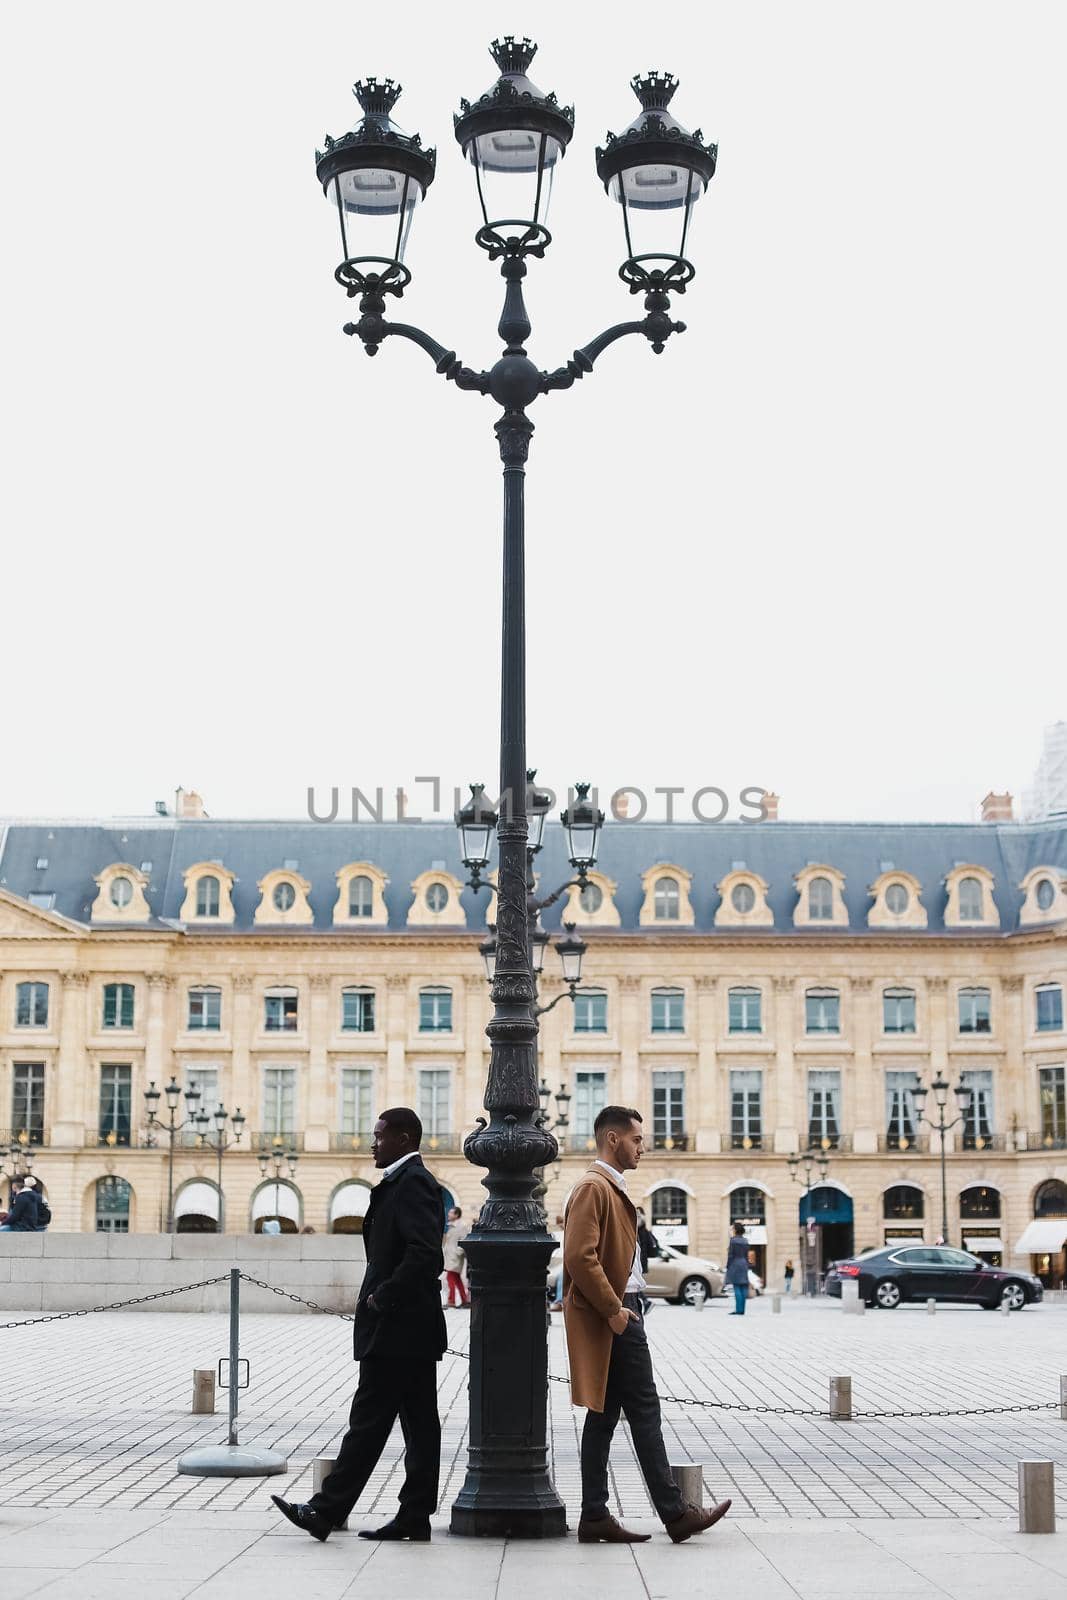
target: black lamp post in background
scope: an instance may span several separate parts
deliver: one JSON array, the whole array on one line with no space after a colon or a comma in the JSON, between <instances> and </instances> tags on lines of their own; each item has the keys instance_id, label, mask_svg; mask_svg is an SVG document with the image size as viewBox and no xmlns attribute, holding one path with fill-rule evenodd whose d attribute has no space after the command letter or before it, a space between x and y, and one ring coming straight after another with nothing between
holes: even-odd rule
<instances>
[{"instance_id":1,"label":"black lamp post in background","mask_svg":"<svg viewBox=\"0 0 1067 1600\"><path fill-rule=\"evenodd\" d=\"M280 1188L283 1165L288 1164L288 1177L294 1179L298 1160L298 1153L295 1147L284 1148L279 1140L276 1146L268 1152L261 1152L257 1157L261 1174L265 1179L272 1167L275 1193L275 1218L281 1223L280 1206Z\"/></svg>"},{"instance_id":2,"label":"black lamp post in background","mask_svg":"<svg viewBox=\"0 0 1067 1600\"><path fill-rule=\"evenodd\" d=\"M436 156L391 121L399 86L369 78L355 87L364 115L356 129L337 140L328 137L315 167L325 194L339 214L344 258L334 274L350 296L359 298L359 320L346 326L372 357L390 336L408 339L429 355L437 373L464 390L491 397L501 410L495 424L504 477L498 904L485 1119L464 1143L465 1156L488 1171L479 1225L465 1240L473 1293L468 1472L451 1514L453 1534L553 1537L566 1532L566 1512L550 1476L547 1451L547 1349L544 1276L554 1246L536 1190L536 1171L556 1157L556 1141L540 1124L535 1003L528 906L525 710L524 477L533 426L527 411L538 397L581 381L608 347L630 334L645 338L657 354L684 325L670 318L670 294L684 291L694 272L685 254L691 215L715 171L716 149L682 128L666 109L676 85L671 75L654 73L633 82L643 109L620 137L610 134L597 156L597 175L621 206L628 255L619 272L632 293L643 293L645 316L604 330L555 371L540 371L525 353L531 327L521 289L529 258L541 259L552 240L545 224L553 181L572 136L574 112L535 86L527 74L537 46L508 36L490 47L500 76L478 100L461 102L454 135L473 171L483 220L474 240L497 263L506 286L498 331L505 349L491 369L475 371L419 327L386 319L387 298L400 299L412 280L403 258L413 212L433 181ZM645 223L665 229L657 239L636 237Z\"/></svg>"},{"instance_id":3,"label":"black lamp post in background","mask_svg":"<svg viewBox=\"0 0 1067 1600\"><path fill-rule=\"evenodd\" d=\"M163 1123L157 1115L161 1094L152 1080L144 1093L149 1129L161 1128L168 1136L167 1232L174 1232L173 1196L174 1180L174 1156L175 1144L178 1134L187 1127L195 1124L201 1091L193 1084L183 1092L176 1078L173 1074L162 1093L166 1100L168 1123ZM185 1116L179 1122L178 1111L183 1097L185 1102Z\"/></svg>"},{"instance_id":4,"label":"black lamp post in background","mask_svg":"<svg viewBox=\"0 0 1067 1600\"><path fill-rule=\"evenodd\" d=\"M566 1083L562 1083L554 1096L547 1080L542 1078L539 1087L539 1096L541 1109L540 1126L555 1137L557 1142L557 1155L561 1153L569 1124L569 1107L572 1096L568 1090ZM547 1191L543 1167L538 1174L539 1181L538 1196L543 1202ZM549 1110L550 1102L554 1097L556 1113L554 1118L550 1117Z\"/></svg>"},{"instance_id":5,"label":"black lamp post in background","mask_svg":"<svg viewBox=\"0 0 1067 1600\"><path fill-rule=\"evenodd\" d=\"M219 1217L216 1232L225 1232L225 1225L222 1180L222 1162L225 1151L231 1146L240 1142L246 1119L238 1106L231 1115L220 1102L211 1118L203 1107L195 1116L200 1145L215 1150L217 1157L217 1186L219 1197ZM212 1119L214 1123L214 1136L208 1135ZM227 1128L227 1122L232 1122L232 1138Z\"/></svg>"},{"instance_id":6,"label":"black lamp post in background","mask_svg":"<svg viewBox=\"0 0 1067 1600\"><path fill-rule=\"evenodd\" d=\"M810 1195L813 1185L813 1171L818 1167L818 1179L821 1184L827 1178L829 1159L825 1150L810 1147L803 1152L789 1156L788 1163L791 1179L795 1182L800 1181L800 1171L802 1167L807 1215L800 1231L800 1252L801 1256L803 1292L806 1296L813 1297L817 1294L817 1261L814 1246L811 1242L813 1235Z\"/></svg>"},{"instance_id":7,"label":"black lamp post in background","mask_svg":"<svg viewBox=\"0 0 1067 1600\"><path fill-rule=\"evenodd\" d=\"M951 1085L939 1070L929 1087L921 1083L911 1090L917 1120L938 1132L940 1140L940 1174L942 1219L941 1240L946 1246L949 1242L946 1147L945 1138L946 1132L965 1121L971 1109L973 1094L972 1088L961 1081L954 1087L961 1113L949 1122L945 1115ZM937 1122L924 1115L926 1098L931 1089L934 1095L938 1114Z\"/></svg>"}]
</instances>

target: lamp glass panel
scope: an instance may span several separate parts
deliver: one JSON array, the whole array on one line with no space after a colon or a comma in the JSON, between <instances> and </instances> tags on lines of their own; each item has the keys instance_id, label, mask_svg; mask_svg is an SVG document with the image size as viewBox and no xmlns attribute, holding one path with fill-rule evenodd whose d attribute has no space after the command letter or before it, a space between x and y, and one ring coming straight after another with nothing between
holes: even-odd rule
<instances>
[{"instance_id":1,"label":"lamp glass panel","mask_svg":"<svg viewBox=\"0 0 1067 1600\"><path fill-rule=\"evenodd\" d=\"M685 239L693 207L705 191L702 178L689 167L675 164L647 164L624 169L608 186L612 198L625 205L625 220L629 235L630 254L685 255Z\"/></svg>"},{"instance_id":2,"label":"lamp glass panel","mask_svg":"<svg viewBox=\"0 0 1067 1600\"><path fill-rule=\"evenodd\" d=\"M568 983L578 983L580 979L584 949L564 949L560 953L564 981Z\"/></svg>"},{"instance_id":3,"label":"lamp glass panel","mask_svg":"<svg viewBox=\"0 0 1067 1600\"><path fill-rule=\"evenodd\" d=\"M402 173L383 168L353 170L339 174L329 186L328 193L339 216L344 256L346 260L367 256L376 256L403 261L415 208L422 196L420 184Z\"/></svg>"},{"instance_id":4,"label":"lamp glass panel","mask_svg":"<svg viewBox=\"0 0 1067 1600\"><path fill-rule=\"evenodd\" d=\"M535 130L505 129L484 134L473 140L465 150L475 168L480 195L488 223L514 218L545 224L548 215L555 170L562 153L561 145L551 137L544 137L544 164L540 174L540 195L537 190L543 136Z\"/></svg>"}]
</instances>

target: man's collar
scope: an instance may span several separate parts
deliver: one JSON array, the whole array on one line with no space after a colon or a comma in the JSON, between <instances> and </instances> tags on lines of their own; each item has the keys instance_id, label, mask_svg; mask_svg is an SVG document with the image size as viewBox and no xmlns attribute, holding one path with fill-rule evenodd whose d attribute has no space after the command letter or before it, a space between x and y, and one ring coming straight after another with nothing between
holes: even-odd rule
<instances>
[{"instance_id":1,"label":"man's collar","mask_svg":"<svg viewBox=\"0 0 1067 1600\"><path fill-rule=\"evenodd\" d=\"M405 1164L420 1155L420 1151L416 1150L408 1153L382 1170L382 1181L390 1180Z\"/></svg>"},{"instance_id":2,"label":"man's collar","mask_svg":"<svg viewBox=\"0 0 1067 1600\"><path fill-rule=\"evenodd\" d=\"M625 1191L626 1187L625 1174L599 1158L596 1158L594 1164L607 1171L620 1187Z\"/></svg>"}]
</instances>

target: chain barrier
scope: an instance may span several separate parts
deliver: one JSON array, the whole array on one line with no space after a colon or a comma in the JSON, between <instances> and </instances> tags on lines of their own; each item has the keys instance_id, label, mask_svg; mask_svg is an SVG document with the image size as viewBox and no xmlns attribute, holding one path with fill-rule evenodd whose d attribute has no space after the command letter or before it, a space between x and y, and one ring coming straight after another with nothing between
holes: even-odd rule
<instances>
[{"instance_id":1,"label":"chain barrier","mask_svg":"<svg viewBox=\"0 0 1067 1600\"><path fill-rule=\"evenodd\" d=\"M895 1411L854 1411L851 1419L926 1419L963 1416L980 1416L1057 1410L1060 1402L1047 1402L962 1409ZM829 1412L820 1409L733 1402L660 1394L661 1403L759 1415L797 1416L827 1419ZM252 1277L242 1271L241 1278L248 1283L320 1313L353 1322L355 1316L322 1305L310 1299ZM469 1352L450 1348L443 1353L460 1359L469 1360ZM569 1385L569 1377L549 1373L549 1381Z\"/></svg>"},{"instance_id":2,"label":"chain barrier","mask_svg":"<svg viewBox=\"0 0 1067 1600\"><path fill-rule=\"evenodd\" d=\"M88 1316L102 1312L120 1310L124 1308L174 1296L196 1289L229 1282L229 1273L219 1276L154 1292L122 1301L106 1303L90 1307L51 1313L16 1321L0 1323L0 1330L43 1324Z\"/></svg>"}]
</instances>

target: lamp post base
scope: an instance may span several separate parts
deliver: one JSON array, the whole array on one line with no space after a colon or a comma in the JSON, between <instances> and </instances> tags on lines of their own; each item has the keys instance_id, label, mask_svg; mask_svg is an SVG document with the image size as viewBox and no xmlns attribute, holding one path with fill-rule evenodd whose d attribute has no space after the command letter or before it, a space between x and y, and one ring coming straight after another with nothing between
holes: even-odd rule
<instances>
[{"instance_id":1,"label":"lamp post base","mask_svg":"<svg viewBox=\"0 0 1067 1600\"><path fill-rule=\"evenodd\" d=\"M566 1509L555 1488L549 1471L547 1441L547 1269L556 1241L545 1232L474 1232L463 1242L470 1268L472 1299L469 1460L466 1478L451 1511L450 1533L470 1537L556 1538L567 1533Z\"/></svg>"}]
</instances>

